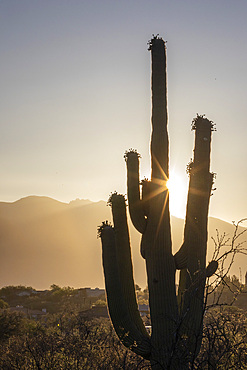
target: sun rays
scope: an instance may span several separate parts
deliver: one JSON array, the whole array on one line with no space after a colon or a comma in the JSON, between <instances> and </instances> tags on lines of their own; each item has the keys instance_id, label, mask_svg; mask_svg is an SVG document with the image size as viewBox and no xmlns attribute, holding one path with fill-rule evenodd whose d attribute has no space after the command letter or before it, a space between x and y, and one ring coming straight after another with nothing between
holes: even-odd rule
<instances>
[{"instance_id":1,"label":"sun rays","mask_svg":"<svg viewBox=\"0 0 247 370\"><path fill-rule=\"evenodd\" d=\"M156 178L152 179L152 183L156 186L150 186L150 190L145 198L146 201L150 200L162 193L167 191L167 195L165 199L163 208L165 209L165 207L168 201L168 193L169 195L169 207L171 214L177 217L181 218L185 218L186 206L187 195L188 189L188 178L185 173L184 175L174 169L170 169L169 180L162 169L161 166L159 166L161 174L160 178Z\"/></svg>"}]
</instances>

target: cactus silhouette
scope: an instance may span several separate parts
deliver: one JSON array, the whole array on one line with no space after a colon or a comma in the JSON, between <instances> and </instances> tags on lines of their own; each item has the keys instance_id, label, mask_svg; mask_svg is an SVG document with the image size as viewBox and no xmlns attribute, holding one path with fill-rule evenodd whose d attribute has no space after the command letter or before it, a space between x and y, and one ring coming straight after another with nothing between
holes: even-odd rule
<instances>
[{"instance_id":1,"label":"cactus silhouette","mask_svg":"<svg viewBox=\"0 0 247 370\"><path fill-rule=\"evenodd\" d=\"M166 48L165 41L154 35L149 43L152 59L152 125L151 148L151 181L145 180L140 184L139 173L139 154L133 149L125 153L127 168L127 182L129 211L133 225L142 234L141 253L146 262L152 332L149 337L139 313L136 299L129 236L126 213L126 203L123 195L113 193L109 200L112 210L114 227L105 222L98 229L102 241L103 263L109 313L116 332L123 344L144 358L149 359L153 369L188 369L200 350L204 304L205 280L217 270L217 262L212 261L206 269L207 227L208 209L214 175L210 171L210 158L211 134L214 129L214 124L203 116L197 116L192 123L192 128L195 132L194 157L187 169L190 177L183 245L174 256L172 250L169 204L169 193L167 186L169 175L169 147L167 127ZM175 274L176 270L180 270L179 288L176 295Z\"/></svg>"}]
</instances>

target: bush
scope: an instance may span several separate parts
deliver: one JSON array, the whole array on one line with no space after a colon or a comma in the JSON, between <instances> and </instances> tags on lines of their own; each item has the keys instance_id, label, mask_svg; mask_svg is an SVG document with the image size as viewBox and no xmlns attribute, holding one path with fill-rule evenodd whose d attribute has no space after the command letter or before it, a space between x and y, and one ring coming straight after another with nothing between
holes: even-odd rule
<instances>
[{"instance_id":1,"label":"bush","mask_svg":"<svg viewBox=\"0 0 247 370\"><path fill-rule=\"evenodd\" d=\"M91 369L149 369L149 365L145 361L126 349L119 341L114 332L108 319L101 319L87 320L79 314L70 314L59 315L49 315L48 320L42 324L33 322L33 325L28 327L26 333L13 334L8 342L7 340L0 348L0 369L62 369Z\"/></svg>"}]
</instances>

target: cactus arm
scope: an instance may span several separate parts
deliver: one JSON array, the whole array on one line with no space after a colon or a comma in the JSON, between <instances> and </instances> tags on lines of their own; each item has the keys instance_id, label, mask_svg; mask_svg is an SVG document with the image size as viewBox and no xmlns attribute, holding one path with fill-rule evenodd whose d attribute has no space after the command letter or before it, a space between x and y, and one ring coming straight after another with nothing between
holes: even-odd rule
<instances>
[{"instance_id":1,"label":"cactus arm","mask_svg":"<svg viewBox=\"0 0 247 370\"><path fill-rule=\"evenodd\" d=\"M195 139L194 160L188 166L188 171L190 174L190 179L188 195L185 227L184 234L184 242L181 248L174 256L177 268L181 269L189 267L185 260L188 259L188 252L189 254L190 273L194 273L199 268L205 268L207 239L207 223L209 202L213 179L213 174L209 172L210 166L210 156L211 134L214 125L207 119L202 116L197 116L192 123L192 129L196 131ZM195 239L201 239L201 242ZM191 240L191 238L196 240Z\"/></svg>"},{"instance_id":2,"label":"cactus arm","mask_svg":"<svg viewBox=\"0 0 247 370\"><path fill-rule=\"evenodd\" d=\"M206 263L207 235L207 226L208 210L212 184L213 180L213 175L209 172L210 162L211 131L213 127L212 122L202 116L198 116L193 122L193 128L195 131L195 140L194 157L193 162L189 165L190 179L187 203L186 219L184 233L184 244L186 244L188 249L188 258L187 267L191 276L199 269L205 269Z\"/></svg>"},{"instance_id":3,"label":"cactus arm","mask_svg":"<svg viewBox=\"0 0 247 370\"><path fill-rule=\"evenodd\" d=\"M187 204L186 220L184 232L184 242L188 247L187 270L180 271L180 278L178 300L179 305L182 299L182 307L181 314L183 318L182 330L184 335L189 337L188 352L190 356L198 353L200 347L200 343L202 327L204 296L206 273L204 273L206 266L207 236L207 224L209 201L213 179L213 175L209 172L210 158L211 132L213 128L212 122L202 116L198 116L193 122L192 128L196 130L195 140L194 159L190 167L190 180ZM194 283L198 280L198 276L201 276L199 285Z\"/></svg>"},{"instance_id":4,"label":"cactus arm","mask_svg":"<svg viewBox=\"0 0 247 370\"><path fill-rule=\"evenodd\" d=\"M146 179L145 178L142 182L142 198L144 213L147 218L148 218L150 211L151 194L153 193L151 191L152 187L152 183ZM148 249L149 242L147 237L148 233L145 233L145 237L143 236L141 240L141 255L145 260L145 251L147 247Z\"/></svg>"},{"instance_id":5,"label":"cactus arm","mask_svg":"<svg viewBox=\"0 0 247 370\"><path fill-rule=\"evenodd\" d=\"M119 264L116 245L115 232L111 226L103 224L101 228L100 234L102 245L102 256L106 290L107 296L108 310L116 333L123 344L137 354L145 358L150 358L150 348L148 335L145 331L144 334L140 332L132 319L133 315L131 315L129 306L125 299L123 292L123 287L120 279Z\"/></svg>"},{"instance_id":6,"label":"cactus arm","mask_svg":"<svg viewBox=\"0 0 247 370\"><path fill-rule=\"evenodd\" d=\"M125 302L127 303L130 316L133 321L138 329L144 336L149 337L139 313L137 302L136 300L135 287L133 276L133 269L130 246L130 242L126 211L126 205L124 196L116 193L111 196L112 211L114 224L116 245L117 247L117 260L119 271L119 275L122 286L122 291Z\"/></svg>"},{"instance_id":7,"label":"cactus arm","mask_svg":"<svg viewBox=\"0 0 247 370\"><path fill-rule=\"evenodd\" d=\"M144 214L147 218L149 213L149 209L150 193L151 193L150 184L152 183L145 178L141 181L142 191L142 200L144 212Z\"/></svg>"},{"instance_id":8,"label":"cactus arm","mask_svg":"<svg viewBox=\"0 0 247 370\"><path fill-rule=\"evenodd\" d=\"M127 187L128 195L129 211L132 222L134 226L139 232L143 234L145 230L147 221L145 216L143 204L142 200L140 198L140 191L139 168L139 154L135 151L131 150L125 153L125 158L127 166Z\"/></svg>"},{"instance_id":9,"label":"cactus arm","mask_svg":"<svg viewBox=\"0 0 247 370\"><path fill-rule=\"evenodd\" d=\"M117 334L126 347L130 347L134 343L135 339L135 329L132 324L129 317L127 308L122 295L118 293L121 292L121 286L119 278L119 274L116 255L115 239L115 235L113 227L108 226L103 228L100 235L102 243L102 256L106 290L107 296L108 308L110 316L112 320L113 325Z\"/></svg>"}]
</instances>

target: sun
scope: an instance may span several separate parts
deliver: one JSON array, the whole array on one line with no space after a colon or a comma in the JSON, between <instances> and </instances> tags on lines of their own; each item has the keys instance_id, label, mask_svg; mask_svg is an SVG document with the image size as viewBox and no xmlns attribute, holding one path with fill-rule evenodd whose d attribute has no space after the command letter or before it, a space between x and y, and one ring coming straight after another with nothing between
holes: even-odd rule
<instances>
[{"instance_id":1,"label":"sun","mask_svg":"<svg viewBox=\"0 0 247 370\"><path fill-rule=\"evenodd\" d=\"M181 173L177 170L171 169L169 175L169 180L162 184L163 191L168 187L169 195L169 205L170 213L174 216L180 218L185 218L186 210L187 197L188 187L188 178L185 173ZM146 169L141 175L145 178L150 178L150 170ZM151 194L154 196L158 194Z\"/></svg>"},{"instance_id":2,"label":"sun","mask_svg":"<svg viewBox=\"0 0 247 370\"><path fill-rule=\"evenodd\" d=\"M187 186L186 176L182 176L182 175L174 171L170 172L169 180L168 180L166 185L169 191L169 200L170 210L171 214L177 217L184 218L185 216L186 209L187 191Z\"/></svg>"}]
</instances>

